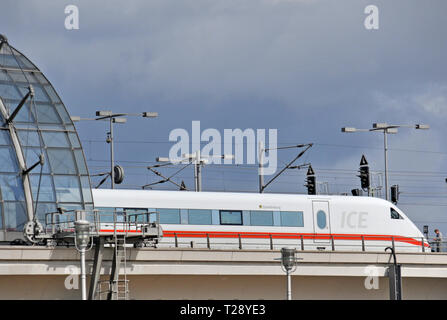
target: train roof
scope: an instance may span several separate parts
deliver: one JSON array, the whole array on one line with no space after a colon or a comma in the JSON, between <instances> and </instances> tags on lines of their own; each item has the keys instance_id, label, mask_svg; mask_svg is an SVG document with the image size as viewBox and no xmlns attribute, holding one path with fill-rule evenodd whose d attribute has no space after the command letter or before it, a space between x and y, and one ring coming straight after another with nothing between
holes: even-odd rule
<instances>
[{"instance_id":1,"label":"train roof","mask_svg":"<svg viewBox=\"0 0 447 320\"><path fill-rule=\"evenodd\" d=\"M270 203L295 201L300 200L330 200L340 202L362 202L363 204L388 205L394 207L392 203L380 198L361 196L323 195L288 194L272 193L216 192L173 191L155 190L108 189L92 189L95 206L101 207L113 202L114 206L119 207L129 206L129 202L136 205L140 202L142 208L148 201L158 203L162 201L171 201L177 203L181 203L185 202L189 203L197 201L206 202L223 202L230 201L238 203L251 203L266 202Z\"/></svg>"}]
</instances>

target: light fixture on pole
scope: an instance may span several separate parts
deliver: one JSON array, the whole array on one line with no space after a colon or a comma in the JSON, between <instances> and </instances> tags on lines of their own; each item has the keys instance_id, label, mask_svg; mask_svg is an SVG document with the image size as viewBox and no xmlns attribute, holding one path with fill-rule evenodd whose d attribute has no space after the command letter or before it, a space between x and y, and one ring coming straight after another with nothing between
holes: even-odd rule
<instances>
[{"instance_id":1,"label":"light fixture on pole","mask_svg":"<svg viewBox=\"0 0 447 320\"><path fill-rule=\"evenodd\" d=\"M395 134L398 132L398 128L405 127L417 129L422 130L430 129L429 125L424 124L406 125L392 125L385 123L373 123L372 128L370 129L360 129L352 127L345 127L341 128L341 131L346 133L363 132L378 131L382 131L384 135L384 160L385 182L385 199L387 200L389 199L388 176L388 147L387 134Z\"/></svg>"},{"instance_id":2,"label":"light fixture on pole","mask_svg":"<svg viewBox=\"0 0 447 320\"><path fill-rule=\"evenodd\" d=\"M287 280L287 286L286 297L287 301L292 299L291 278L291 273L295 271L297 267L296 262L298 260L302 260L302 258L296 258L295 253L296 255L296 249L292 247L285 247L281 248L281 265L282 269L286 272Z\"/></svg>"},{"instance_id":3,"label":"light fixture on pole","mask_svg":"<svg viewBox=\"0 0 447 320\"><path fill-rule=\"evenodd\" d=\"M110 144L110 170L111 184L111 188L114 189L116 181L115 176L114 144L113 123L126 123L127 119L122 117L133 116L137 116L145 118L154 118L158 117L158 112L127 113L114 113L111 111L96 111L97 118L83 118L76 116L71 116L71 121L76 122L86 120L95 120L93 121L102 120L109 120L109 132L107 133L107 137L106 142Z\"/></svg>"},{"instance_id":4,"label":"light fixture on pole","mask_svg":"<svg viewBox=\"0 0 447 320\"><path fill-rule=\"evenodd\" d=\"M86 220L78 220L74 222L75 226L75 245L76 249L80 252L81 268L81 282L82 300L87 300L86 287L86 275L85 256L86 250L90 241L90 223Z\"/></svg>"}]
</instances>

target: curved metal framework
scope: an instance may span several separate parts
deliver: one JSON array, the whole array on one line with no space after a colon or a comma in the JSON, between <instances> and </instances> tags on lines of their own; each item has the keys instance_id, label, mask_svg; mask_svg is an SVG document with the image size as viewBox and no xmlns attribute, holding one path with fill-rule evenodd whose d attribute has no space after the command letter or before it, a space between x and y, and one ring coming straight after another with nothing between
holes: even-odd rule
<instances>
[{"instance_id":1,"label":"curved metal framework","mask_svg":"<svg viewBox=\"0 0 447 320\"><path fill-rule=\"evenodd\" d=\"M23 230L31 223L44 223L45 213L63 210L84 210L93 209L90 180L84 154L76 130L62 101L49 81L33 63L8 43L6 37L0 35L0 240L12 240L20 237Z\"/></svg>"}]
</instances>

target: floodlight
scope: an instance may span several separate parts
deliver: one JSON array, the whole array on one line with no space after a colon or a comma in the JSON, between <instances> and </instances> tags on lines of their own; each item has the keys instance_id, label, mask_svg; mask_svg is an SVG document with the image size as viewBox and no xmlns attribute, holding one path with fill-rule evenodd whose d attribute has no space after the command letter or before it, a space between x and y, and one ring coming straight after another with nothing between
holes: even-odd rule
<instances>
[{"instance_id":1,"label":"floodlight","mask_svg":"<svg viewBox=\"0 0 447 320\"><path fill-rule=\"evenodd\" d=\"M111 116L113 114L112 111L96 111L96 116L102 117L107 116Z\"/></svg>"},{"instance_id":2,"label":"floodlight","mask_svg":"<svg viewBox=\"0 0 447 320\"><path fill-rule=\"evenodd\" d=\"M149 118L154 118L158 117L158 112L143 112L142 115L142 117Z\"/></svg>"}]
</instances>

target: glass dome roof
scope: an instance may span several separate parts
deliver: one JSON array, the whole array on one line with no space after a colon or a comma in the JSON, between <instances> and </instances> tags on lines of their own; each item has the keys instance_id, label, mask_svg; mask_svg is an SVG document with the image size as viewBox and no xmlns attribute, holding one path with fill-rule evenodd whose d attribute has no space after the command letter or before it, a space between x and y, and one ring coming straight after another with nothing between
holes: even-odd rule
<instances>
[{"instance_id":1,"label":"glass dome roof","mask_svg":"<svg viewBox=\"0 0 447 320\"><path fill-rule=\"evenodd\" d=\"M32 220L35 215L43 223L47 212L55 212L59 206L68 209L93 209L90 181L83 151L76 130L62 101L51 84L38 68L22 54L9 45L5 37L0 36L0 240L11 240L7 232L22 232L25 223ZM39 164L40 155L43 155L43 165Z\"/></svg>"}]
</instances>

